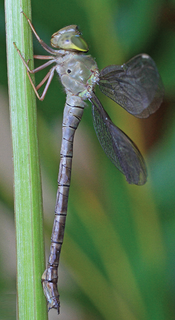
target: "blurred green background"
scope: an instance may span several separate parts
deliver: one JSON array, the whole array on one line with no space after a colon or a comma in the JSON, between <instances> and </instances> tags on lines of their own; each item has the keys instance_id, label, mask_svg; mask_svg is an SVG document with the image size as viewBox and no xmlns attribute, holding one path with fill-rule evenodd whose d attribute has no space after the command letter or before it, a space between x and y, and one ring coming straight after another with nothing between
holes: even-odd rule
<instances>
[{"instance_id":1,"label":"blurred green background","mask_svg":"<svg viewBox=\"0 0 175 320\"><path fill-rule=\"evenodd\" d=\"M157 65L165 86L165 96L163 104L157 112L148 119L140 120L136 119L96 90L97 95L112 119L138 146L146 160L149 175L147 185L140 187L128 185L124 177L106 157L98 142L93 128L90 104L86 110L75 137L73 167L66 229L59 272L59 289L61 296L61 311L60 320L84 320L88 319L103 320L165 320L175 319L175 248L175 172L174 168L175 148L175 73L175 1L151 0L66 0L54 1L38 0L32 2L32 21L40 37L49 44L52 33L67 25L77 24L90 48L89 53L95 57L100 70L110 64L122 64L135 55L143 52L151 55ZM15 319L16 290L15 285L16 268L15 255L15 237L13 203L13 170L8 102L5 36L4 6L1 0L0 5L0 135L0 291L0 319ZM55 74L55 76L43 102L38 101L38 128L43 190L46 255L48 256L51 232L54 215L61 136L61 126L63 109L65 101L65 94ZM36 55L45 53L34 38L34 49ZM49 320L57 319L56 310L49 312ZM44 71L36 76L36 84L43 78Z\"/></svg>"}]
</instances>

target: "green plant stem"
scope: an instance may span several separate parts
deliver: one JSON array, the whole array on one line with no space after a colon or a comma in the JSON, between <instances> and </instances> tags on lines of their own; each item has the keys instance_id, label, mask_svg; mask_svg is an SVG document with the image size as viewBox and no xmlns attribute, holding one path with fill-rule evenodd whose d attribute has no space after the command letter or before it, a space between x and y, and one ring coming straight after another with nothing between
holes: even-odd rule
<instances>
[{"instance_id":1,"label":"green plant stem","mask_svg":"<svg viewBox=\"0 0 175 320\"><path fill-rule=\"evenodd\" d=\"M15 219L16 227L17 263L17 286L18 308L18 319L21 320L47 319L47 314L45 298L42 291L41 280L41 276L44 270L44 252L43 229L41 188L39 164L38 147L36 124L36 107L35 96L27 75L26 70L13 44L14 41L26 60L33 56L32 49L32 35L26 19L21 12L23 10L30 18L31 14L30 0L5 0L6 20L7 46L8 77L11 121L14 170Z\"/></svg>"}]
</instances>

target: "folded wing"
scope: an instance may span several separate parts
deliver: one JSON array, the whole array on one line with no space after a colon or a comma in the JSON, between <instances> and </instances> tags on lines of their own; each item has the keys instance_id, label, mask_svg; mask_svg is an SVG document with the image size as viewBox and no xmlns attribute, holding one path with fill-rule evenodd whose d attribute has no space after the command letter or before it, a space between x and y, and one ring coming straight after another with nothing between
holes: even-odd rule
<instances>
[{"instance_id":1,"label":"folded wing","mask_svg":"<svg viewBox=\"0 0 175 320\"><path fill-rule=\"evenodd\" d=\"M141 185L145 184L147 177L147 173L145 163L143 158L140 152L136 146L125 133L115 126L101 104L97 97L93 93L92 96L89 100L90 100L92 104L93 122L96 133L99 141L104 151L109 158L118 169L126 176L126 180L131 184Z\"/></svg>"},{"instance_id":2,"label":"folded wing","mask_svg":"<svg viewBox=\"0 0 175 320\"><path fill-rule=\"evenodd\" d=\"M121 106L127 111L133 115L140 118L145 118L156 111L159 107L162 102L164 93L164 89L163 84L155 63L151 57L145 54L141 54L133 58L126 63L120 66L114 65L109 66L103 69L100 73L99 87L102 92L107 96L116 102Z\"/></svg>"}]
</instances>

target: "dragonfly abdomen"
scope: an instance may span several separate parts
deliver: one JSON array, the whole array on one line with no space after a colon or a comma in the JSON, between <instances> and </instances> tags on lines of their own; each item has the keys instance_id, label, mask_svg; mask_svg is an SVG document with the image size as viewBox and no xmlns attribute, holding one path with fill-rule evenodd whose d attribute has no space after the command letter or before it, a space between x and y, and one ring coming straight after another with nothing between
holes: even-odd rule
<instances>
[{"instance_id":1,"label":"dragonfly abdomen","mask_svg":"<svg viewBox=\"0 0 175 320\"><path fill-rule=\"evenodd\" d=\"M62 139L60 157L60 162L58 180L58 186L56 202L55 209L55 214L54 223L52 231L50 253L47 268L43 274L42 281L44 292L48 302L48 309L55 308L59 312L60 305L58 289L57 288L58 272L58 268L60 256L61 249L63 241L67 212L68 199L71 176L72 161L73 153L73 145L74 135L80 121L82 117L84 109L84 103L80 97L72 95L68 95L66 101L63 118L62 135Z\"/></svg>"}]
</instances>

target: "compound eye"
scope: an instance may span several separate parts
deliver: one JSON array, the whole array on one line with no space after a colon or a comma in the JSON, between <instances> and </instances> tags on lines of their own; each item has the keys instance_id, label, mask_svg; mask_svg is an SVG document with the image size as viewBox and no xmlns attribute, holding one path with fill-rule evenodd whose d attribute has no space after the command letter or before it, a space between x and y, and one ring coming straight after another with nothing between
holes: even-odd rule
<instances>
[{"instance_id":1,"label":"compound eye","mask_svg":"<svg viewBox=\"0 0 175 320\"><path fill-rule=\"evenodd\" d=\"M81 36L79 31L78 30L77 26L71 25L73 26L66 27L53 34L51 39L51 43L52 47L66 50L71 51L87 52L88 51L88 47L85 41Z\"/></svg>"}]
</instances>

